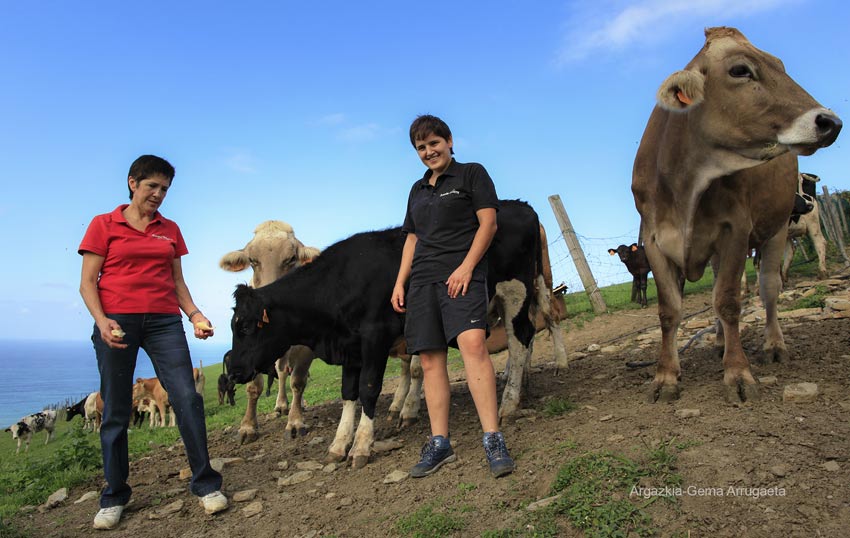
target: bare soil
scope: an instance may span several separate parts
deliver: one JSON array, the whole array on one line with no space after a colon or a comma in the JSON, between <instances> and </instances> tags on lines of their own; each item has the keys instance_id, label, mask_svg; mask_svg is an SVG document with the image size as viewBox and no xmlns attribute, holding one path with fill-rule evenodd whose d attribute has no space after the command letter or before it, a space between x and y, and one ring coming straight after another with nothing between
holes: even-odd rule
<instances>
[{"instance_id":1,"label":"bare soil","mask_svg":"<svg viewBox=\"0 0 850 538\"><path fill-rule=\"evenodd\" d=\"M645 507L659 536L770 537L850 536L850 319L801 319L782 322L792 360L788 364L753 365L755 377L776 376L776 383L761 385L761 400L739 407L723 401L722 368L707 336L683 353L682 399L672 404L646 404L646 395L655 367L628 368L626 362L655 359L658 340L637 338L659 327L655 306L603 315L583 324L564 323L567 345L575 357L566 371L555 372L549 336L538 334L530 380L521 415L502 427L518 466L514 474L497 480L490 477L480 443L480 427L464 382L454 383L451 425L457 460L430 477L386 484L383 479L394 471L406 471L418 461L419 449L428 436L427 417L403 432L386 420L394 380L388 380L378 410L376 439L400 441L400 448L376 454L366 467L357 471L343 465L331 472L315 469L309 481L280 487L277 480L292 475L298 462L323 462L341 411L340 401L308 408L309 435L293 439L284 435L285 418L261 417L262 437L255 443L239 446L232 431L210 432L210 456L242 459L223 468L227 496L256 487L257 516L245 514L250 502L234 503L226 512L207 517L177 473L187 466L181 445L163 449L130 465L134 496L119 527L107 535L138 538L193 537L399 536L395 522L429 503L462 517L465 527L455 536L476 536L501 529L522 530L527 504L550 495L550 487L559 468L572 458L588 452L606 450L633 458L659 443L674 440L684 490L675 503L654 502ZM72 502L86 492L102 487L100 479L73 489L67 502L43 513L20 514L13 523L34 536L79 537L94 535L91 525L98 501ZM817 383L820 393L813 403L783 403L783 386L801 382ZM710 320L710 293L686 297L685 313ZM762 345L761 328L756 324L743 331L744 347L753 359ZM570 400L576 410L552 418L543 411L551 399ZM584 536L564 519L559 521L563 536ZM158 515L163 508L181 499L184 505L169 515ZM699 409L700 415L683 419L674 414L680 409ZM608 350L587 352L590 344L600 344ZM846 294L850 281L846 280L837 292ZM503 353L494 357L497 366L505 363ZM742 493L725 495L731 486Z\"/></svg>"}]
</instances>

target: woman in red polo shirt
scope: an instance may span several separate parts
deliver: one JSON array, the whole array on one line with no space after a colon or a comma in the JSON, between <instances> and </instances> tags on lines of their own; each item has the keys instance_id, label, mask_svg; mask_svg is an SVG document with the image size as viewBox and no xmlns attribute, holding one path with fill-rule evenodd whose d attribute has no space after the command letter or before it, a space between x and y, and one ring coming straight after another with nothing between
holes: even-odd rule
<instances>
[{"instance_id":1,"label":"woman in red polo shirt","mask_svg":"<svg viewBox=\"0 0 850 538\"><path fill-rule=\"evenodd\" d=\"M140 347L146 351L173 407L193 476L189 487L209 514L224 510L229 503L220 490L223 477L209 465L203 399L195 390L190 355L180 313L181 309L193 324L195 338L205 339L214 334L211 324L195 305L182 274L181 259L188 251L177 224L161 215L158 211L173 180L174 168L167 160L151 155L143 155L131 164L128 177L130 203L121 205L111 212L94 217L77 251L83 256L80 293L95 322L92 337L101 379L100 390L105 405L100 433L106 482L100 501L101 509L94 519L94 528L109 529L116 526L130 497L127 432L132 409L132 391L137 354Z\"/></svg>"}]
</instances>

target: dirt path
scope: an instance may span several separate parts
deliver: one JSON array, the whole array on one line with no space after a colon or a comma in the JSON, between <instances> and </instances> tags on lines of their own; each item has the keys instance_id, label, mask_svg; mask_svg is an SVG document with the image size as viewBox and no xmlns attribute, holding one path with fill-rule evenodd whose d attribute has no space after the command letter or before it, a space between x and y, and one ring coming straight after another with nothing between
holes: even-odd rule
<instances>
[{"instance_id":1,"label":"dirt path","mask_svg":"<svg viewBox=\"0 0 850 538\"><path fill-rule=\"evenodd\" d=\"M782 321L792 361L784 365L753 366L756 377L776 376L775 382L761 385L761 401L736 408L723 402L721 389L722 369L711 348L709 334L683 353L683 397L673 405L643 403L653 368L626 368L626 362L655 359L657 316L654 306L644 310L622 311L566 328L566 342L574 358L568 370L555 375L549 337L538 335L529 389L521 416L503 427L519 469L500 481L490 478L481 449L479 426L464 383L454 386L451 427L458 460L427 479L384 483L392 471L407 471L418 459L419 448L427 436L427 419L402 433L379 419L377 439L398 442L400 448L377 454L365 469L315 469L305 482L281 487L278 479L293 476L299 463L321 462L334 433L341 407L339 402L309 408L310 435L295 440L283 437L284 420L262 417L263 437L256 443L238 447L231 432L213 432L209 438L212 457L241 459L223 468L227 495L256 488L252 501L237 503L218 516L205 516L177 473L187 465L180 445L131 463L134 498L119 528L106 535L139 538L156 537L397 536L396 522L426 505L455 516L465 525L455 536L477 536L502 529L523 530L528 503L548 496L558 469L572 458L591 452L611 451L633 458L664 442L673 447L684 490L674 502L647 502L645 508L660 536L771 537L850 536L850 419L850 319L831 319L828 312ZM89 537L97 500L73 504L86 491L100 489L100 480L72 489L68 502L52 510L19 515L14 523L38 536ZM687 297L685 313L703 312L691 319L681 341L708 322L710 294ZM819 395L813 403L783 403L783 386L800 382L818 383ZM758 310L746 310L755 323L744 331L744 344L751 357L761 346ZM565 400L575 403L575 410L555 417L544 412L549 402ZM584 536L563 518L557 520L561 536ZM833 283L830 294L848 295L848 279ZM804 284L784 298L785 305L811 287ZM384 418L390 398L385 392L377 411ZM677 410L699 409L699 416L679 418ZM160 512L170 506L176 511L163 516ZM587 351L590 345L599 344L601 351ZM258 515L246 515L249 507L259 510Z\"/></svg>"}]
</instances>

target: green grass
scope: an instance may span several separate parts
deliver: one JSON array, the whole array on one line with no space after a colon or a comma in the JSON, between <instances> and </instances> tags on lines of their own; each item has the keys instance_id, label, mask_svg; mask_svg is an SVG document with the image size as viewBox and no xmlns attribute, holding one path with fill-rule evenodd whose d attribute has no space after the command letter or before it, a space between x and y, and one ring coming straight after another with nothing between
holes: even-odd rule
<instances>
[{"instance_id":1,"label":"green grass","mask_svg":"<svg viewBox=\"0 0 850 538\"><path fill-rule=\"evenodd\" d=\"M452 508L439 509L436 501L417 510L408 516L404 516L396 522L395 529L402 536L412 538L435 538L449 536L463 530L465 523L462 517L458 516Z\"/></svg>"},{"instance_id":2,"label":"green grass","mask_svg":"<svg viewBox=\"0 0 850 538\"><path fill-rule=\"evenodd\" d=\"M488 538L554 538L563 534L566 525L582 530L587 538L624 538L636 536L654 536L656 532L650 515L646 508L659 498L676 503L675 497L629 498L632 488L646 483L656 487L674 487L682 485L682 477L675 472L678 447L688 443L677 443L672 439L653 446L648 446L634 459L608 451L589 452L571 458L559 469L548 494L561 496L554 503L543 509L523 515L515 528L488 531L482 535Z\"/></svg>"}]
</instances>

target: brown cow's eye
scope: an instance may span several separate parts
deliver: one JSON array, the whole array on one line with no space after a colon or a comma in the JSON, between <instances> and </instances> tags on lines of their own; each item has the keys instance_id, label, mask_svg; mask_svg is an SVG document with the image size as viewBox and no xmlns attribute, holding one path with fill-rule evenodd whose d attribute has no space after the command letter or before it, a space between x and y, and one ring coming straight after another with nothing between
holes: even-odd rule
<instances>
[{"instance_id":1,"label":"brown cow's eye","mask_svg":"<svg viewBox=\"0 0 850 538\"><path fill-rule=\"evenodd\" d=\"M729 69L729 75L736 78L754 78L754 74L748 65L740 64L734 66Z\"/></svg>"}]
</instances>

